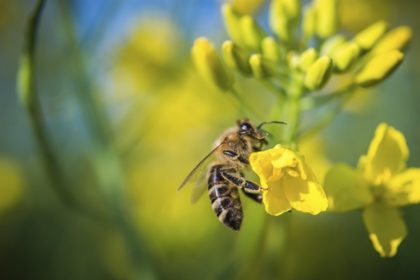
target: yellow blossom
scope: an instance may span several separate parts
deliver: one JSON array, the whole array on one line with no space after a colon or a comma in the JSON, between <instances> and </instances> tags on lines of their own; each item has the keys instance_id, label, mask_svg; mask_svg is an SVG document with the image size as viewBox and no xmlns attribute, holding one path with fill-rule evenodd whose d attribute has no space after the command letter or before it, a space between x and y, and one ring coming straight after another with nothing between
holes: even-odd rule
<instances>
[{"instance_id":1,"label":"yellow blossom","mask_svg":"<svg viewBox=\"0 0 420 280\"><path fill-rule=\"evenodd\" d=\"M302 70L303 71L307 71L311 65L315 62L318 57L318 53L316 49L312 48L310 48L306 50L299 56L298 68Z\"/></svg>"},{"instance_id":2,"label":"yellow blossom","mask_svg":"<svg viewBox=\"0 0 420 280\"><path fill-rule=\"evenodd\" d=\"M222 46L223 56L224 60L228 66L240 72L245 75L250 75L252 72L250 66L248 62L249 58L250 55L244 50L233 42L229 40L224 42Z\"/></svg>"},{"instance_id":3,"label":"yellow blossom","mask_svg":"<svg viewBox=\"0 0 420 280\"><path fill-rule=\"evenodd\" d=\"M305 76L304 85L310 90L316 90L322 88L328 80L330 78L331 70L333 66L333 62L331 58L327 56L322 56L315 61L309 68Z\"/></svg>"},{"instance_id":4,"label":"yellow blossom","mask_svg":"<svg viewBox=\"0 0 420 280\"><path fill-rule=\"evenodd\" d=\"M338 27L338 0L316 0L317 16L316 15L317 22L316 29L317 35L321 38L327 38L333 35L337 31Z\"/></svg>"},{"instance_id":5,"label":"yellow blossom","mask_svg":"<svg viewBox=\"0 0 420 280\"><path fill-rule=\"evenodd\" d=\"M235 10L242 14L251 14L256 12L264 5L265 1L266 0L232 0L228 2L231 2Z\"/></svg>"},{"instance_id":6,"label":"yellow blossom","mask_svg":"<svg viewBox=\"0 0 420 280\"><path fill-rule=\"evenodd\" d=\"M263 201L266 211L272 215L279 215L292 209L303 212L315 215L326 210L328 206L326 196L322 187L317 180L313 172L305 162L303 157L298 154L294 151L281 145L278 145L273 148L268 150L251 154L250 159L250 163L253 170L257 173L260 178L261 186L267 189L263 192Z\"/></svg>"},{"instance_id":7,"label":"yellow blossom","mask_svg":"<svg viewBox=\"0 0 420 280\"><path fill-rule=\"evenodd\" d=\"M354 39L354 41L358 44L360 48L364 50L368 50L372 48L376 42L380 39L387 30L388 26L388 24L384 21L378 21L357 34Z\"/></svg>"},{"instance_id":8,"label":"yellow blossom","mask_svg":"<svg viewBox=\"0 0 420 280\"><path fill-rule=\"evenodd\" d=\"M353 42L349 42L339 47L332 57L334 64L335 70L339 72L343 72L347 71L358 58L360 53L360 48L357 44Z\"/></svg>"},{"instance_id":9,"label":"yellow blossom","mask_svg":"<svg viewBox=\"0 0 420 280\"><path fill-rule=\"evenodd\" d=\"M363 219L369 233L370 238L376 251L383 257L391 257L396 254L399 245L405 237L407 233L406 227L398 207L412 204L420 203L420 168L406 168L409 151L403 134L389 125L382 123L377 127L375 135L369 147L367 154L362 156L359 161L359 166L357 170L343 164L335 165L328 173L325 180L325 187L329 202L329 210L338 212L347 211L363 208Z\"/></svg>"},{"instance_id":10,"label":"yellow blossom","mask_svg":"<svg viewBox=\"0 0 420 280\"><path fill-rule=\"evenodd\" d=\"M392 50L402 50L410 43L412 36L412 31L410 27L406 26L401 26L392 30L385 35L375 46L372 51L372 53L377 54L385 53Z\"/></svg>"},{"instance_id":11,"label":"yellow blossom","mask_svg":"<svg viewBox=\"0 0 420 280\"><path fill-rule=\"evenodd\" d=\"M242 45L242 37L240 25L240 16L235 10L232 6L232 5L227 3L222 6L222 13L226 30L229 35L235 43Z\"/></svg>"},{"instance_id":12,"label":"yellow blossom","mask_svg":"<svg viewBox=\"0 0 420 280\"><path fill-rule=\"evenodd\" d=\"M240 19L240 24L242 39L243 42L246 47L252 50L259 50L261 45L261 41L266 37L266 35L264 31L254 18L252 16L246 15L248 16L242 16Z\"/></svg>"},{"instance_id":13,"label":"yellow blossom","mask_svg":"<svg viewBox=\"0 0 420 280\"><path fill-rule=\"evenodd\" d=\"M8 160L0 159L0 214L1 214L12 208L21 200L24 193L24 183L21 174L20 170L16 164Z\"/></svg>"},{"instance_id":14,"label":"yellow blossom","mask_svg":"<svg viewBox=\"0 0 420 280\"><path fill-rule=\"evenodd\" d=\"M269 11L270 12L269 23L271 28L275 34L285 42L290 42L292 38L293 31L300 16L300 2L296 0L272 0Z\"/></svg>"},{"instance_id":15,"label":"yellow blossom","mask_svg":"<svg viewBox=\"0 0 420 280\"><path fill-rule=\"evenodd\" d=\"M249 65L251 66L252 72L257 79L264 79L274 75L275 74L274 67L270 61L264 59L261 54L253 54L252 56L251 54L249 61Z\"/></svg>"},{"instance_id":16,"label":"yellow blossom","mask_svg":"<svg viewBox=\"0 0 420 280\"><path fill-rule=\"evenodd\" d=\"M233 82L233 78L231 74L224 66L215 49L208 39L203 37L201 37L196 39L193 46L191 51L193 60L196 67L201 76L205 79L210 83L218 87L222 90L229 90L232 86Z\"/></svg>"},{"instance_id":17,"label":"yellow blossom","mask_svg":"<svg viewBox=\"0 0 420 280\"><path fill-rule=\"evenodd\" d=\"M302 23L302 29L303 35L305 39L308 39L314 35L316 26L316 7L312 5L305 7L304 15Z\"/></svg>"},{"instance_id":18,"label":"yellow blossom","mask_svg":"<svg viewBox=\"0 0 420 280\"><path fill-rule=\"evenodd\" d=\"M119 99L141 95L143 99L145 94L158 89L170 83L171 79L164 79L167 77L175 77L175 72L180 62L180 58L177 50L182 47L183 42L180 31L172 21L166 16L152 13L134 24L128 35L120 40L121 44L116 51L114 55L116 64L112 72L114 83L118 86L118 90L113 89L109 92L116 92ZM27 73L23 72L21 78L26 78Z\"/></svg>"},{"instance_id":19,"label":"yellow blossom","mask_svg":"<svg viewBox=\"0 0 420 280\"><path fill-rule=\"evenodd\" d=\"M261 45L262 53L263 57L270 61L274 62L278 62L284 55L280 46L275 40L273 37L267 37L262 40Z\"/></svg>"},{"instance_id":20,"label":"yellow blossom","mask_svg":"<svg viewBox=\"0 0 420 280\"><path fill-rule=\"evenodd\" d=\"M329 38L322 44L321 49L321 55L326 55L331 56L343 45L347 42L347 41L346 37L340 34L336 35L335 35Z\"/></svg>"},{"instance_id":21,"label":"yellow blossom","mask_svg":"<svg viewBox=\"0 0 420 280\"><path fill-rule=\"evenodd\" d=\"M360 86L365 87L369 87L377 84L385 79L400 65L404 58L404 54L397 50L391 50L391 51L374 56L357 74L356 78L356 83Z\"/></svg>"}]
</instances>

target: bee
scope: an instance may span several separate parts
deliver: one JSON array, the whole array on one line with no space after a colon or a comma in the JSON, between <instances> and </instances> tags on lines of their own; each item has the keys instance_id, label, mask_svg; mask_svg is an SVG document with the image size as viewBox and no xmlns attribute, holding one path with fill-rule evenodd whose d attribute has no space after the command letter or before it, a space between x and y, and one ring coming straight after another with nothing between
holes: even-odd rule
<instances>
[{"instance_id":1,"label":"bee","mask_svg":"<svg viewBox=\"0 0 420 280\"><path fill-rule=\"evenodd\" d=\"M263 122L256 127L247 119L237 121L237 126L229 129L222 134L216 141L214 149L209 152L192 170L187 176L179 187L178 191L182 189L205 163L210 158L214 155L216 159L209 166L207 174L207 187L212 209L221 223L235 231L239 231L243 218L243 211L239 193L239 189L249 198L259 203L262 203L262 194L263 188L257 184L246 179L243 172L245 168L249 166L249 155L253 152L260 151L268 142L266 138L268 134L261 126L272 123L285 124L279 121ZM203 191L197 190L195 194L198 198Z\"/></svg>"}]
</instances>

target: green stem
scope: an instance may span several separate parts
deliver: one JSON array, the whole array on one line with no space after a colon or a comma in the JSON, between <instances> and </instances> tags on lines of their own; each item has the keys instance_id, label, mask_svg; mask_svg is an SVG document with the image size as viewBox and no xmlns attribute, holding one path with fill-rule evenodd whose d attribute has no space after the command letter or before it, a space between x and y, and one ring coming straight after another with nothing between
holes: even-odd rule
<instances>
[{"instance_id":1,"label":"green stem","mask_svg":"<svg viewBox=\"0 0 420 280\"><path fill-rule=\"evenodd\" d=\"M264 215L263 222L259 231L259 234L255 241L253 250L252 255L247 258L248 265L244 266L241 270L240 268L235 276L230 278L237 279L259 279L264 270L265 257L267 250L267 237L270 227L270 218L268 215Z\"/></svg>"},{"instance_id":2,"label":"green stem","mask_svg":"<svg viewBox=\"0 0 420 280\"><path fill-rule=\"evenodd\" d=\"M320 121L316 123L317 124L301 132L299 132L298 137L300 140L304 140L313 136L318 133L331 123L342 110L344 106L348 103L352 96L351 94L346 94L334 108L322 117Z\"/></svg>"},{"instance_id":3,"label":"green stem","mask_svg":"<svg viewBox=\"0 0 420 280\"><path fill-rule=\"evenodd\" d=\"M331 103L331 102L335 101L340 98L353 92L357 87L357 85L353 83L351 83L351 84L339 90L328 93L321 96L318 96L314 97L310 95L302 99L302 110L306 111L309 110L318 108Z\"/></svg>"},{"instance_id":4,"label":"green stem","mask_svg":"<svg viewBox=\"0 0 420 280\"><path fill-rule=\"evenodd\" d=\"M286 115L285 119L287 123L286 128L285 126L284 144L291 146L292 148L295 147L296 143L296 133L299 127L300 121L300 99L298 98L292 97L288 97L286 100Z\"/></svg>"},{"instance_id":5,"label":"green stem","mask_svg":"<svg viewBox=\"0 0 420 280\"><path fill-rule=\"evenodd\" d=\"M294 78L291 86L288 91L288 95L285 102L285 120L287 124L283 141L284 141L284 144L288 145L292 148L296 148L297 142L297 132L299 128L300 124L302 108L301 107L301 99L303 92L303 78L297 73L291 77L295 77Z\"/></svg>"},{"instance_id":6,"label":"green stem","mask_svg":"<svg viewBox=\"0 0 420 280\"><path fill-rule=\"evenodd\" d=\"M252 119L257 119L262 120L264 119L263 116L258 114L253 108L241 95L236 89L232 88L229 92L235 99L240 105L241 114L242 114L245 116L251 116Z\"/></svg>"},{"instance_id":7,"label":"green stem","mask_svg":"<svg viewBox=\"0 0 420 280\"><path fill-rule=\"evenodd\" d=\"M61 202L70 209L77 213L82 214L95 220L108 223L109 221L103 214L98 212L91 208L84 205L77 200L69 190L68 182L65 179L64 172L49 140L47 129L44 123L44 118L36 86L35 67L35 63L37 39L37 35L42 14L43 9L47 0L38 0L36 5L27 22L26 31L17 79L18 83L18 92L21 103L28 113L29 119L38 147L43 166L48 175L47 177L53 190Z\"/></svg>"},{"instance_id":8,"label":"green stem","mask_svg":"<svg viewBox=\"0 0 420 280\"><path fill-rule=\"evenodd\" d=\"M261 274L263 270L264 266L264 257L266 253L267 249L266 242L267 244L267 237L270 227L270 217L267 215L265 215L262 227L260 231L260 234L256 243L255 248L255 253L251 260L251 261L254 265L253 264L254 268L249 272L253 272L250 275L254 276L255 274L255 278L254 277L250 277L250 279L253 279L258 278Z\"/></svg>"},{"instance_id":9,"label":"green stem","mask_svg":"<svg viewBox=\"0 0 420 280\"><path fill-rule=\"evenodd\" d=\"M274 105L271 110L270 115L269 121L285 121L284 113L286 96L281 94L278 94L275 102ZM274 143L272 144L277 144L281 142L284 137L284 128L280 128L282 129L271 130L270 132L273 137L273 141L269 141Z\"/></svg>"},{"instance_id":10,"label":"green stem","mask_svg":"<svg viewBox=\"0 0 420 280\"><path fill-rule=\"evenodd\" d=\"M282 222L282 226L284 230L284 234L285 238L284 242L285 246L283 250L282 255L284 256L284 260L281 265L278 266L277 275L279 275L280 279L293 279L293 271L292 267L293 259L295 256L294 247L296 246L295 237L294 227L293 223L294 217L293 215L288 215L283 218Z\"/></svg>"},{"instance_id":11,"label":"green stem","mask_svg":"<svg viewBox=\"0 0 420 280\"><path fill-rule=\"evenodd\" d=\"M273 95L277 96L276 97L280 95L283 97L287 96L285 91L282 87L274 85L273 82L267 80L263 80L262 79L261 84L266 87L268 91L270 91Z\"/></svg>"},{"instance_id":12,"label":"green stem","mask_svg":"<svg viewBox=\"0 0 420 280\"><path fill-rule=\"evenodd\" d=\"M68 0L59 1L62 17L63 27L68 39L70 61L69 68L73 70L76 82L75 85L77 89L75 93L81 107L81 111L88 127L88 130L95 135L96 139L103 142L107 142L110 137L111 130L108 125L105 112L102 110L97 98L95 97L93 87L90 81L86 78L88 75L85 64L84 55L80 48L72 18L69 12Z\"/></svg>"}]
</instances>

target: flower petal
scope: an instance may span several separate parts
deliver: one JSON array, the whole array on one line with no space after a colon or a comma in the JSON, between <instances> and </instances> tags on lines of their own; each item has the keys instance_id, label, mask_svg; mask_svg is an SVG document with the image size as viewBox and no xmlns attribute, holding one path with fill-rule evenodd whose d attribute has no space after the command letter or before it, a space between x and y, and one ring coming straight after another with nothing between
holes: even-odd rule
<instances>
[{"instance_id":1,"label":"flower petal","mask_svg":"<svg viewBox=\"0 0 420 280\"><path fill-rule=\"evenodd\" d=\"M405 165L409 152L404 135L399 131L384 123L381 123L377 128L373 139L370 144L368 152L366 156L362 162L364 166L363 170L366 177L370 182L376 185L382 184L388 181L392 176L405 167Z\"/></svg>"},{"instance_id":2,"label":"flower petal","mask_svg":"<svg viewBox=\"0 0 420 280\"><path fill-rule=\"evenodd\" d=\"M374 200L368 188L368 184L361 174L346 164L337 164L328 171L325 179L324 188L327 194L329 206L329 210L340 212L348 211L360 208L369 204Z\"/></svg>"},{"instance_id":3,"label":"flower petal","mask_svg":"<svg viewBox=\"0 0 420 280\"><path fill-rule=\"evenodd\" d=\"M302 212L309 213L315 215L321 212L326 210L328 206L328 201L326 197L325 193L321 185L317 181L314 174L308 166L301 160L300 165L304 169L307 176L307 180L298 177L294 177L285 175L284 178L284 192L291 206L295 209Z\"/></svg>"},{"instance_id":4,"label":"flower petal","mask_svg":"<svg viewBox=\"0 0 420 280\"><path fill-rule=\"evenodd\" d=\"M261 181L275 181L279 179L283 174L283 169L287 167L295 167L298 163L297 159L297 155L292 151L280 145L276 145L274 148L259 152L253 153L251 154L249 159L251 167L255 173L259 176Z\"/></svg>"},{"instance_id":5,"label":"flower petal","mask_svg":"<svg viewBox=\"0 0 420 280\"><path fill-rule=\"evenodd\" d=\"M264 202L266 212L272 215L278 216L290 210L291 206L286 197L284 191L284 187L283 178L280 178L278 181L270 183L270 186L262 186L265 187L269 187L269 190L263 192L263 204Z\"/></svg>"},{"instance_id":6,"label":"flower petal","mask_svg":"<svg viewBox=\"0 0 420 280\"><path fill-rule=\"evenodd\" d=\"M376 251L383 257L393 257L397 252L398 247L407 234L407 231L405 223L402 218L398 208L379 203L375 203L365 208L363 214L363 218L369 234L369 236Z\"/></svg>"},{"instance_id":7,"label":"flower petal","mask_svg":"<svg viewBox=\"0 0 420 280\"><path fill-rule=\"evenodd\" d=\"M260 177L261 183L262 184L267 181L267 178L269 178L273 172L273 168L271 163L270 156L266 151L261 152L253 153L252 153L249 158L250 164L253 171Z\"/></svg>"},{"instance_id":8,"label":"flower petal","mask_svg":"<svg viewBox=\"0 0 420 280\"><path fill-rule=\"evenodd\" d=\"M412 204L420 203L420 168L411 168L396 175L392 178L390 182L387 186L386 198L388 203L392 205L401 206Z\"/></svg>"},{"instance_id":9,"label":"flower petal","mask_svg":"<svg viewBox=\"0 0 420 280\"><path fill-rule=\"evenodd\" d=\"M250 163L253 170L259 175L260 179L261 185L270 189L263 193L263 200L267 212L273 215L279 215L287 211L292 207L300 211L315 214L326 210L328 203L324 191L316 179L312 171L306 164L301 156L289 148L278 145L273 148L262 152L254 153L250 155Z\"/></svg>"},{"instance_id":10,"label":"flower petal","mask_svg":"<svg viewBox=\"0 0 420 280\"><path fill-rule=\"evenodd\" d=\"M273 157L272 160L272 164L274 168L279 169L286 167L296 167L298 163L297 157L296 153L291 150L284 148L280 145L275 145L274 149L279 152L275 153L272 153Z\"/></svg>"}]
</instances>

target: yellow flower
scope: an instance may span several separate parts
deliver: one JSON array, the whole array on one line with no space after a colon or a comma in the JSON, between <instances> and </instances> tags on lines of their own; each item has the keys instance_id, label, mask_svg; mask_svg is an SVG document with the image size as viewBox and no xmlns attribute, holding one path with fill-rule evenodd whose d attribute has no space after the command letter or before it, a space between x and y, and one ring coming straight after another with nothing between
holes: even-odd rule
<instances>
[{"instance_id":1,"label":"yellow flower","mask_svg":"<svg viewBox=\"0 0 420 280\"><path fill-rule=\"evenodd\" d=\"M180 60L178 51L182 46L183 42L181 38L181 34L174 23L166 16L155 14L150 15L135 23L126 37L121 40L121 44L117 49L115 54L115 68L113 68L112 76L115 83L118 88L111 91L118 93L118 97L132 97L146 94L160 88L164 85L170 84L179 66Z\"/></svg>"},{"instance_id":2,"label":"yellow flower","mask_svg":"<svg viewBox=\"0 0 420 280\"><path fill-rule=\"evenodd\" d=\"M316 32L319 37L324 39L334 35L338 28L338 0L317 0L315 3L317 11L316 22Z\"/></svg>"},{"instance_id":3,"label":"yellow flower","mask_svg":"<svg viewBox=\"0 0 420 280\"><path fill-rule=\"evenodd\" d=\"M404 54L397 50L391 50L391 51L377 55L370 59L364 67L357 73L356 80L357 84L363 87L369 87L377 84L382 81L390 75L402 62L404 58Z\"/></svg>"},{"instance_id":4,"label":"yellow flower","mask_svg":"<svg viewBox=\"0 0 420 280\"><path fill-rule=\"evenodd\" d=\"M232 5L236 11L237 11L241 14L251 14L256 12L264 5L265 1L266 0L232 0L228 2L230 2L233 4Z\"/></svg>"},{"instance_id":5,"label":"yellow flower","mask_svg":"<svg viewBox=\"0 0 420 280\"><path fill-rule=\"evenodd\" d=\"M191 52L193 61L200 75L210 83L218 87L222 90L226 91L232 88L233 81L233 77L229 71L225 68L214 47L206 37L202 37L195 39Z\"/></svg>"},{"instance_id":6,"label":"yellow flower","mask_svg":"<svg viewBox=\"0 0 420 280\"><path fill-rule=\"evenodd\" d=\"M10 161L4 159L0 159L0 215L12 208L22 199L24 192L24 183L21 172L20 168L14 163Z\"/></svg>"},{"instance_id":7,"label":"yellow flower","mask_svg":"<svg viewBox=\"0 0 420 280\"><path fill-rule=\"evenodd\" d=\"M299 211L315 215L326 210L328 206L326 196L322 187L318 182L314 174L304 161L304 158L292 150L281 145L278 145L273 148L265 151L254 153L250 155L250 163L252 168L260 178L261 186L268 189L263 192L263 202L268 213L276 216L288 211L292 208Z\"/></svg>"},{"instance_id":8,"label":"yellow flower","mask_svg":"<svg viewBox=\"0 0 420 280\"><path fill-rule=\"evenodd\" d=\"M328 197L330 210L340 212L363 208L363 219L374 247L382 257L393 257L397 252L397 248L407 234L406 227L398 207L420 202L420 168L405 168L409 152L403 133L382 122L377 128L373 139L369 146L368 153L360 158L358 171L344 164L335 165L328 173L325 180L325 187Z\"/></svg>"},{"instance_id":9,"label":"yellow flower","mask_svg":"<svg viewBox=\"0 0 420 280\"><path fill-rule=\"evenodd\" d=\"M327 56L322 56L315 61L308 69L305 76L304 85L310 90L317 90L323 87L326 83L330 77L332 66L333 68L333 62L331 58Z\"/></svg>"}]
</instances>

